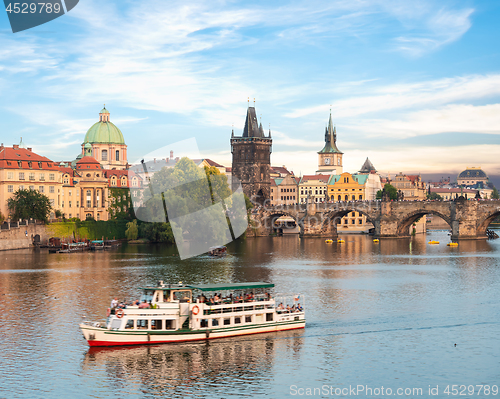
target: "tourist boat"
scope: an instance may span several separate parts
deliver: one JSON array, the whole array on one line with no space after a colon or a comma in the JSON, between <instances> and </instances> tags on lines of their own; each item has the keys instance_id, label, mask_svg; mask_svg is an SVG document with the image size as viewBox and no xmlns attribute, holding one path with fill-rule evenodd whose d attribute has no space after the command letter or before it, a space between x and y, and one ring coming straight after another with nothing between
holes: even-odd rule
<instances>
[{"instance_id":1,"label":"tourist boat","mask_svg":"<svg viewBox=\"0 0 500 399\"><path fill-rule=\"evenodd\" d=\"M104 240L92 240L90 244L90 249L95 251L96 250L104 250Z\"/></svg>"},{"instance_id":2,"label":"tourist boat","mask_svg":"<svg viewBox=\"0 0 500 399\"><path fill-rule=\"evenodd\" d=\"M170 343L203 340L259 333L305 328L304 295L272 295L268 292L275 284L261 282L205 285L168 285L160 281L157 286L141 288L143 292L140 305L128 306L124 308L108 309L108 317L104 324L88 322L80 323L81 331L90 346L108 346ZM205 295L213 294L208 300ZM219 296L222 291L226 294Z\"/></svg>"},{"instance_id":3,"label":"tourist boat","mask_svg":"<svg viewBox=\"0 0 500 399\"><path fill-rule=\"evenodd\" d=\"M223 256L227 254L227 248L224 246L213 246L215 247L210 247L208 253L211 256Z\"/></svg>"}]
</instances>

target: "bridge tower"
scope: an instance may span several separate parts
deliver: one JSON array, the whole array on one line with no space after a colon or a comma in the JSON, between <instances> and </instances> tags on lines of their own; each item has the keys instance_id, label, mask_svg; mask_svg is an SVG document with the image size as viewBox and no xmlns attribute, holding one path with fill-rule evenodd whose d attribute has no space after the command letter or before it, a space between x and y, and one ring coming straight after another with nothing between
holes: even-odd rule
<instances>
[{"instance_id":1,"label":"bridge tower","mask_svg":"<svg viewBox=\"0 0 500 399\"><path fill-rule=\"evenodd\" d=\"M234 129L231 138L232 166L232 176L236 177L242 184L243 192L254 202L262 204L270 198L271 189L270 170L270 159L272 147L271 133L270 128L267 138L262 127L262 123L258 124L255 108L248 106L244 130L241 137L234 136ZM235 191L237 182L234 178L233 190Z\"/></svg>"},{"instance_id":2,"label":"bridge tower","mask_svg":"<svg viewBox=\"0 0 500 399\"><path fill-rule=\"evenodd\" d=\"M343 153L337 148L336 141L337 137L336 132L336 128L332 122L331 110L330 114L328 126L325 130L325 145L323 149L318 152L318 167L317 174L335 174L339 175L343 173L342 157Z\"/></svg>"}]
</instances>

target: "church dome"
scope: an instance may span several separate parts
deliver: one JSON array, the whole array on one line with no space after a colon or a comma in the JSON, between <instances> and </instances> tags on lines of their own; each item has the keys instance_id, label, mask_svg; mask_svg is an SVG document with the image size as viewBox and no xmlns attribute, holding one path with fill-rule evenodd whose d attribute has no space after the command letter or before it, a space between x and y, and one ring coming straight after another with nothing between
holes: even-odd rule
<instances>
[{"instance_id":1,"label":"church dome","mask_svg":"<svg viewBox=\"0 0 500 399\"><path fill-rule=\"evenodd\" d=\"M83 142L88 142L92 144L96 143L107 144L125 144L124 138L122 133L119 128L109 121L109 111L104 107L100 113L100 121L95 123L87 132Z\"/></svg>"},{"instance_id":2,"label":"church dome","mask_svg":"<svg viewBox=\"0 0 500 399\"><path fill-rule=\"evenodd\" d=\"M488 178L485 172L483 171L479 168L467 168L466 170L461 172L458 177L460 179L469 179L473 178L478 179L486 179Z\"/></svg>"}]
</instances>

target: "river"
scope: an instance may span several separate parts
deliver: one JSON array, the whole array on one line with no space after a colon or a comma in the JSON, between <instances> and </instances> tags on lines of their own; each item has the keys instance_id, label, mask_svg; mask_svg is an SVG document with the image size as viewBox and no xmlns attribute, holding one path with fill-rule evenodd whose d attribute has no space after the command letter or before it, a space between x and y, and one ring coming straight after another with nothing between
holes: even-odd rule
<instances>
[{"instance_id":1,"label":"river","mask_svg":"<svg viewBox=\"0 0 500 399\"><path fill-rule=\"evenodd\" d=\"M445 246L449 239L446 231L435 231L410 239L372 241L368 236L346 235L344 244L327 244L320 238L276 237L241 240L228 245L229 256L217 259L201 256L180 262L174 248L158 245L126 245L116 250L97 253L50 254L44 249L0 252L0 398L115 398L338 397L383 397L389 395L407 397L499 397L500 371L500 241L461 241L457 248ZM103 320L112 297L135 299L139 294L138 287L159 281L197 283L264 281L276 284L276 292L305 294L306 329L197 343L130 348L89 349L78 328L82 319ZM441 241L439 245L428 245L430 239ZM453 395L453 387L466 395Z\"/></svg>"}]
</instances>

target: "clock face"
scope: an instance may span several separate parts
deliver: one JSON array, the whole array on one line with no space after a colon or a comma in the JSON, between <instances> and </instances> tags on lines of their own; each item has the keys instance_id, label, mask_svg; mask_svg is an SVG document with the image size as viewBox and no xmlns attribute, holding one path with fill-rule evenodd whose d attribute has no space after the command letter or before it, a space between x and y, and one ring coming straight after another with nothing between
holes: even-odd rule
<instances>
[{"instance_id":1,"label":"clock face","mask_svg":"<svg viewBox=\"0 0 500 399\"><path fill-rule=\"evenodd\" d=\"M330 158L325 158L325 164L328 165L330 164Z\"/></svg>"}]
</instances>

